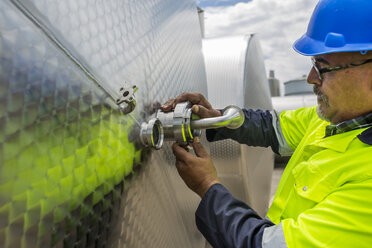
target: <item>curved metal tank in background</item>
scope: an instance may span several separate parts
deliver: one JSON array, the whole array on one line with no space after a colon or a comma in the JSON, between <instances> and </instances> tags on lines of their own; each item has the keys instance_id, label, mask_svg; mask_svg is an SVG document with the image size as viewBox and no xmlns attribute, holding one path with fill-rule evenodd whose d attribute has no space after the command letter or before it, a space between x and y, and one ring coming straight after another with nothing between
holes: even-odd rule
<instances>
[{"instance_id":1,"label":"curved metal tank in background","mask_svg":"<svg viewBox=\"0 0 372 248\"><path fill-rule=\"evenodd\" d=\"M300 78L298 78L284 82L284 96L300 95L304 95L313 94L313 85L307 83L307 77L308 76L304 75Z\"/></svg>"},{"instance_id":2,"label":"curved metal tank in background","mask_svg":"<svg viewBox=\"0 0 372 248\"><path fill-rule=\"evenodd\" d=\"M170 144L166 144L162 151L148 153L137 147L134 141L139 133L139 125L129 116L123 116L115 103L122 87L137 86L136 99L137 107L132 114L138 121L144 121L157 105L185 91L197 91L207 95L207 87L199 23L195 2L191 0L174 1L170 0L133 1L127 0L98 1L80 0L54 1L46 0L2 0L0 7L0 247L204 247L205 241L194 225L194 213L200 199L197 195L188 190L177 174Z\"/></svg>"},{"instance_id":3,"label":"curved metal tank in background","mask_svg":"<svg viewBox=\"0 0 372 248\"><path fill-rule=\"evenodd\" d=\"M313 94L313 85L308 83L307 82L306 75L301 76L303 77L284 82L284 96L280 97L276 96L272 97L272 102L274 110L280 113L285 110L293 110L304 107L311 107L317 104L317 96Z\"/></svg>"},{"instance_id":4,"label":"curved metal tank in background","mask_svg":"<svg viewBox=\"0 0 372 248\"><path fill-rule=\"evenodd\" d=\"M203 40L203 51L206 67L208 86L208 98L214 108L222 108L228 105L233 104L243 108L248 108L270 110L272 109L270 95L261 48L256 35L251 35L206 39ZM238 143L230 139L211 143L211 154L217 168L222 183L228 187L235 196L247 202L251 206L263 217L268 209L268 204L270 195L271 179L274 162L273 161L274 156L270 148L250 147Z\"/></svg>"},{"instance_id":5,"label":"curved metal tank in background","mask_svg":"<svg viewBox=\"0 0 372 248\"><path fill-rule=\"evenodd\" d=\"M272 97L272 102L274 110L275 110L279 113L286 110L295 110L299 108L306 107L311 107L316 105L317 103L317 96L308 94L309 95L298 95L279 97Z\"/></svg>"}]
</instances>

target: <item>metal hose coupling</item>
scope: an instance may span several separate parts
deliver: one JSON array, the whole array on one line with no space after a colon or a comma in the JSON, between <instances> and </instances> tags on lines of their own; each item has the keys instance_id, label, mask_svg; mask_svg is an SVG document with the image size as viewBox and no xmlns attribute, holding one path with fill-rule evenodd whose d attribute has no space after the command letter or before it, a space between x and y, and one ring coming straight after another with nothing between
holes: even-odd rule
<instances>
[{"instance_id":1,"label":"metal hose coupling","mask_svg":"<svg viewBox=\"0 0 372 248\"><path fill-rule=\"evenodd\" d=\"M151 147L158 150L162 147L164 139L164 133L163 128L161 123L157 118L153 118L147 123L145 123L145 122L141 124L140 135L140 140L143 145L147 147Z\"/></svg>"},{"instance_id":2,"label":"metal hose coupling","mask_svg":"<svg viewBox=\"0 0 372 248\"><path fill-rule=\"evenodd\" d=\"M156 149L160 149L164 141L170 141L185 145L193 141L194 137L201 136L201 129L208 129L226 127L232 129L240 128L244 121L244 113L239 107L231 105L225 108L222 112L222 116L202 119L196 119L192 113L192 103L188 102L184 102L176 105L174 111L166 113L160 110L157 111L156 116L147 123L141 123L140 139L143 145L147 147L151 147Z\"/></svg>"}]
</instances>

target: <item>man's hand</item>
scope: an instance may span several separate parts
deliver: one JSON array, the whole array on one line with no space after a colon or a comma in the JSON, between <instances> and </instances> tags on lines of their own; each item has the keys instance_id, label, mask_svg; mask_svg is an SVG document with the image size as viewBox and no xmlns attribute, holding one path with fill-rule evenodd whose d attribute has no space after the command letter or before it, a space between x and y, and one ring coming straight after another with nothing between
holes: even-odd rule
<instances>
[{"instance_id":1,"label":"man's hand","mask_svg":"<svg viewBox=\"0 0 372 248\"><path fill-rule=\"evenodd\" d=\"M161 106L161 110L165 112L169 112L169 111L173 110L178 103L188 101L192 103L193 104L192 108L192 112L197 115L201 118L205 118L221 116L221 112L215 109L214 110L212 106L211 105L205 98L202 94L194 92L187 92L189 93L184 93L180 95L176 98L173 98L169 100L163 105Z\"/></svg>"},{"instance_id":2,"label":"man's hand","mask_svg":"<svg viewBox=\"0 0 372 248\"><path fill-rule=\"evenodd\" d=\"M196 193L201 197L205 196L204 195L211 186L219 182L216 170L213 164L212 160L209 155L205 150L200 142L198 137L196 137L193 142L193 146L196 156L193 155L177 144L173 144L173 152L176 157L176 166L179 174L189 188Z\"/></svg>"}]
</instances>

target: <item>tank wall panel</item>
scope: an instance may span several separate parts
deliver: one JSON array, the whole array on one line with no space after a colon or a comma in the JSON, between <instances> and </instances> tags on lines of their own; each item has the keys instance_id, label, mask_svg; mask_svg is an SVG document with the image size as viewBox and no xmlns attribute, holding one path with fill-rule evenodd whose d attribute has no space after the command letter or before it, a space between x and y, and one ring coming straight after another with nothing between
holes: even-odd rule
<instances>
[{"instance_id":1,"label":"tank wall panel","mask_svg":"<svg viewBox=\"0 0 372 248\"><path fill-rule=\"evenodd\" d=\"M154 153L139 149L135 142L138 135L138 125L134 119L121 113L115 103L120 88L125 86L124 81L137 85L139 89L136 93L137 109L132 113L139 122L144 121L155 105L186 91L198 91L207 95L206 77L201 49L201 36L195 3L191 0L179 1L154 0L148 1L85 1L0 1L0 247L202 247L205 241L197 231L194 222L194 212L200 199L184 186L176 171L170 144L166 144L163 150Z\"/></svg>"}]
</instances>

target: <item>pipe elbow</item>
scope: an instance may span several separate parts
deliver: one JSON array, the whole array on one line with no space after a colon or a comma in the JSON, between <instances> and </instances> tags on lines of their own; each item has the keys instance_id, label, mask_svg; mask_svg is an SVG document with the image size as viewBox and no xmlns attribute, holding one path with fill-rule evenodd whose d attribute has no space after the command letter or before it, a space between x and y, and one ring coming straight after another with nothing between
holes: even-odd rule
<instances>
[{"instance_id":1,"label":"pipe elbow","mask_svg":"<svg viewBox=\"0 0 372 248\"><path fill-rule=\"evenodd\" d=\"M208 129L226 127L230 129L236 129L240 127L244 122L245 119L243 111L238 107L234 105L230 105L226 107L225 107L223 111L222 116L217 117L207 118L196 120L191 120L191 128L194 129Z\"/></svg>"}]
</instances>

